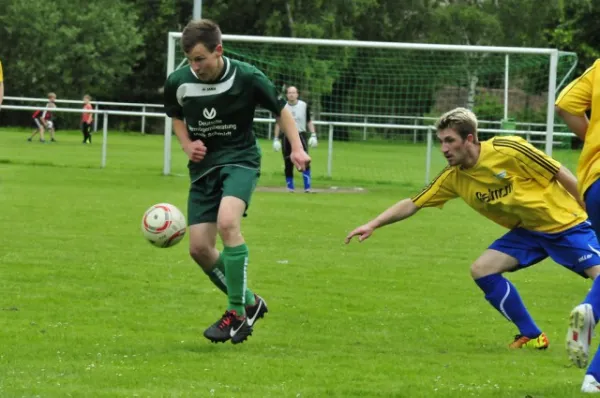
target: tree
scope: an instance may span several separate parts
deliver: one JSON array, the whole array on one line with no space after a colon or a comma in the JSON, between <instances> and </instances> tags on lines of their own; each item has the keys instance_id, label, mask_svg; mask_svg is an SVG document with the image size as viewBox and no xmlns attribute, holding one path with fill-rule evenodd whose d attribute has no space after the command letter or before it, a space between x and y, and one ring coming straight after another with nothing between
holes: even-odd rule
<instances>
[{"instance_id":1,"label":"tree","mask_svg":"<svg viewBox=\"0 0 600 398\"><path fill-rule=\"evenodd\" d=\"M84 0L55 0L50 8L45 0L15 0L8 2L0 2L0 42L11 44L2 47L3 62L7 78L10 82L9 95L42 97L47 91L55 91L59 97L78 98L84 93L89 93L95 97L108 97L132 72L132 67L142 54L138 52L143 38L136 26L137 16L130 6L119 0L99 0L92 2ZM45 10L37 13L31 10Z\"/></svg>"},{"instance_id":2,"label":"tree","mask_svg":"<svg viewBox=\"0 0 600 398\"><path fill-rule=\"evenodd\" d=\"M374 41L399 42L427 42L429 33L432 27L431 25L430 12L437 2L436 0L378 0L376 5L369 5L354 25L355 37L360 40Z\"/></svg>"},{"instance_id":3,"label":"tree","mask_svg":"<svg viewBox=\"0 0 600 398\"><path fill-rule=\"evenodd\" d=\"M307 38L346 39L354 39L354 26L367 9L377 6L377 0L282 0L262 1L232 0L227 2L220 0L206 1L206 12L204 16L218 21L224 33L230 33ZM317 118L322 110L331 111L327 106L332 100L322 100L331 96L343 70L347 68L355 53L353 49L339 47L263 45L257 46L224 42L225 51L231 51L254 63L279 85L290 84L298 85L304 99L308 99Z\"/></svg>"},{"instance_id":4,"label":"tree","mask_svg":"<svg viewBox=\"0 0 600 398\"><path fill-rule=\"evenodd\" d=\"M184 1L160 0L129 0L136 11L138 28L144 39L139 51L142 55L136 63L132 65L133 71L116 92L120 101L128 100L133 102L154 103L162 103L162 89L166 76L167 52L167 42L168 32L175 31L181 31L192 15L192 2L188 0ZM162 122L152 118L151 124ZM178 47L175 51L181 51Z\"/></svg>"},{"instance_id":5,"label":"tree","mask_svg":"<svg viewBox=\"0 0 600 398\"><path fill-rule=\"evenodd\" d=\"M579 57L579 65L576 74L580 74L596 60L600 57L600 25L598 22L600 19L600 0L572 0L568 1L561 1L560 16L557 25L548 30L549 41L555 46L563 50L573 51L577 53Z\"/></svg>"},{"instance_id":6,"label":"tree","mask_svg":"<svg viewBox=\"0 0 600 398\"><path fill-rule=\"evenodd\" d=\"M549 28L553 29L559 17L561 8L559 0L503 0L488 3L486 9L493 15L495 15L500 24L503 33L502 40L493 41L495 45L533 47L548 47L549 43L546 33Z\"/></svg>"}]
</instances>

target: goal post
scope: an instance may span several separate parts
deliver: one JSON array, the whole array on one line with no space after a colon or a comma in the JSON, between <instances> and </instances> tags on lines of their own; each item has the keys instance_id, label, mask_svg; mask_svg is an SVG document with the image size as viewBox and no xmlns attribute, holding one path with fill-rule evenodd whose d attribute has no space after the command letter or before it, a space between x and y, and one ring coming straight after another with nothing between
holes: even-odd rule
<instances>
[{"instance_id":1,"label":"goal post","mask_svg":"<svg viewBox=\"0 0 600 398\"><path fill-rule=\"evenodd\" d=\"M163 174L167 175L171 174L171 167L172 139L173 135L172 126L172 122L171 117L165 116L164 145L163 168ZM168 37L167 72L167 77L176 69L175 62L177 48L176 43L176 38L181 37L181 34L169 33Z\"/></svg>"},{"instance_id":2,"label":"goal post","mask_svg":"<svg viewBox=\"0 0 600 398\"><path fill-rule=\"evenodd\" d=\"M226 56L253 64L263 71L274 83L284 97L287 85L297 86L301 98L308 103L322 143L314 152L313 177L352 182L379 182L422 183L424 170L420 160L429 157L426 132L436 118L446 111L458 106L468 107L478 115L484 136L512 132L523 134L549 154L563 137L555 135L554 100L559 89L568 82L577 63L577 55L555 49L379 42L231 35L226 34L222 36ZM169 32L167 74L186 64L180 45L181 32ZM255 132L258 138L271 138L273 120L268 112L257 110ZM170 174L172 123L167 119L165 134L165 151L163 173ZM426 165L434 171L443 163L438 156L431 156L431 164Z\"/></svg>"}]
</instances>

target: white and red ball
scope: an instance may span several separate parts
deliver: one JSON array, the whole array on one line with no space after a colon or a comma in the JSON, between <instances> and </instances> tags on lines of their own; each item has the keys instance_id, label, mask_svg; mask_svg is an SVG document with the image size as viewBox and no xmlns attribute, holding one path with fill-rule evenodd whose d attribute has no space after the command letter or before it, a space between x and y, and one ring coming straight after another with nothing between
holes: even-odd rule
<instances>
[{"instance_id":1,"label":"white and red ball","mask_svg":"<svg viewBox=\"0 0 600 398\"><path fill-rule=\"evenodd\" d=\"M152 206L144 213L142 220L141 227L144 237L153 245L161 248L172 247L181 241L185 235L187 226L186 219L182 212L176 206L166 203L160 203Z\"/></svg>"}]
</instances>

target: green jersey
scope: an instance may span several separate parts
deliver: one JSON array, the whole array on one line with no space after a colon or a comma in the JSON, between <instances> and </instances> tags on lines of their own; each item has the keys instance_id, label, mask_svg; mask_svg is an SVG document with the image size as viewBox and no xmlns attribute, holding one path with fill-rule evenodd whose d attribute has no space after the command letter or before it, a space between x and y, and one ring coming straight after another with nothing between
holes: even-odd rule
<instances>
[{"instance_id":1,"label":"green jersey","mask_svg":"<svg viewBox=\"0 0 600 398\"><path fill-rule=\"evenodd\" d=\"M169 117L185 120L190 140L201 140L208 149L205 158L199 162L187 162L192 181L196 181L215 168L230 165L259 169L261 154L252 129L256 105L260 105L278 116L285 105L285 100L281 99L271 81L257 68L247 63L223 57L224 65L222 74L215 82L207 83L200 81L190 67L181 68L168 76L164 89L164 99L166 112Z\"/></svg>"}]
</instances>

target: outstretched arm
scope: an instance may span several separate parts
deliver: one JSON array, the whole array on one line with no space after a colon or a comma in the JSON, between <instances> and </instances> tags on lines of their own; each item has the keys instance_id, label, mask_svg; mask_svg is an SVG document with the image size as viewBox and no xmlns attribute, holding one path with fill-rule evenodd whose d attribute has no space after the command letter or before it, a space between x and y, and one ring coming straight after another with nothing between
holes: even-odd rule
<instances>
[{"instance_id":1,"label":"outstretched arm","mask_svg":"<svg viewBox=\"0 0 600 398\"><path fill-rule=\"evenodd\" d=\"M363 225L358 227L348 234L344 242L348 244L354 236L358 236L359 243L371 236L375 229L406 219L415 214L419 209L412 200L407 198L398 202L386 210L374 219Z\"/></svg>"}]
</instances>

